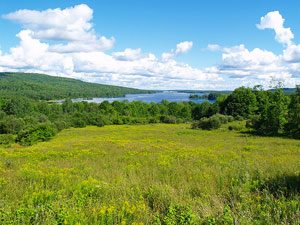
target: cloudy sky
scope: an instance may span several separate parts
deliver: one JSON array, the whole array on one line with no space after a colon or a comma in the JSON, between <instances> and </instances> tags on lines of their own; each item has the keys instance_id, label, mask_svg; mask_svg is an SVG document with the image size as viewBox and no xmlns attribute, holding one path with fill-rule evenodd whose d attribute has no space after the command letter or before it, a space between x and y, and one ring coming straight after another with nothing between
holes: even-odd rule
<instances>
[{"instance_id":1,"label":"cloudy sky","mask_svg":"<svg viewBox=\"0 0 300 225\"><path fill-rule=\"evenodd\" d=\"M0 2L0 72L9 71L34 72L80 79L85 81L147 89L204 89L229 90L243 85L251 87L258 84L268 87L272 79L283 81L286 87L293 87L300 82L300 1L291 1L223 0L202 1L196 0L153 0L149 1L133 0L84 0L80 1L56 0L48 1L26 0L22 1L12 0Z\"/></svg>"}]
</instances>

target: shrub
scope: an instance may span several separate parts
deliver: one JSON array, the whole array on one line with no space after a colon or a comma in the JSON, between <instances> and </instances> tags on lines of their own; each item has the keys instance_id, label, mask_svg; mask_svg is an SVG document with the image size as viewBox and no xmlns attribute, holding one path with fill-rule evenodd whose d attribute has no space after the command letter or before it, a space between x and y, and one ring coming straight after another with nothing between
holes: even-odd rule
<instances>
[{"instance_id":1,"label":"shrub","mask_svg":"<svg viewBox=\"0 0 300 225\"><path fill-rule=\"evenodd\" d=\"M240 122L232 124L229 126L228 125L228 129L231 130L240 131L246 127Z\"/></svg>"},{"instance_id":2,"label":"shrub","mask_svg":"<svg viewBox=\"0 0 300 225\"><path fill-rule=\"evenodd\" d=\"M0 122L0 133L8 133L17 134L25 125L25 123L23 119L15 117L16 116L11 115L6 117L2 120Z\"/></svg>"},{"instance_id":3,"label":"shrub","mask_svg":"<svg viewBox=\"0 0 300 225\"><path fill-rule=\"evenodd\" d=\"M161 116L160 121L161 119L161 122L169 124L176 124L177 120L175 116L170 116L166 115L168 116Z\"/></svg>"},{"instance_id":4,"label":"shrub","mask_svg":"<svg viewBox=\"0 0 300 225\"><path fill-rule=\"evenodd\" d=\"M72 126L76 128L81 128L86 127L86 123L83 119L79 118L74 118L72 122Z\"/></svg>"},{"instance_id":5,"label":"shrub","mask_svg":"<svg viewBox=\"0 0 300 225\"><path fill-rule=\"evenodd\" d=\"M261 124L261 120L259 115L256 115L252 116L248 121L247 119L246 126L248 128L253 128L257 130L258 130Z\"/></svg>"},{"instance_id":6,"label":"shrub","mask_svg":"<svg viewBox=\"0 0 300 225\"><path fill-rule=\"evenodd\" d=\"M222 123L221 123L220 119L216 116L213 116L209 118L202 118L199 122L198 127L205 130L211 130L220 128Z\"/></svg>"},{"instance_id":7,"label":"shrub","mask_svg":"<svg viewBox=\"0 0 300 225\"><path fill-rule=\"evenodd\" d=\"M227 116L228 122L233 122L234 121L234 117L232 116Z\"/></svg>"},{"instance_id":8,"label":"shrub","mask_svg":"<svg viewBox=\"0 0 300 225\"><path fill-rule=\"evenodd\" d=\"M139 117L133 117L135 118L131 118L131 124L147 124L148 120L147 122L147 118Z\"/></svg>"},{"instance_id":9,"label":"shrub","mask_svg":"<svg viewBox=\"0 0 300 225\"><path fill-rule=\"evenodd\" d=\"M14 137L12 134L0 134L0 145L8 145L15 142L15 138Z\"/></svg>"},{"instance_id":10,"label":"shrub","mask_svg":"<svg viewBox=\"0 0 300 225\"><path fill-rule=\"evenodd\" d=\"M226 124L228 121L228 116L223 115L218 113L218 114L213 115L212 117L215 117L220 120L221 124Z\"/></svg>"},{"instance_id":11,"label":"shrub","mask_svg":"<svg viewBox=\"0 0 300 225\"><path fill-rule=\"evenodd\" d=\"M244 119L242 116L238 115L234 117L235 119L235 120L239 121L243 121Z\"/></svg>"},{"instance_id":12,"label":"shrub","mask_svg":"<svg viewBox=\"0 0 300 225\"><path fill-rule=\"evenodd\" d=\"M49 123L41 123L34 126L28 127L28 128L21 131L19 133L16 140L18 142L22 145L27 146L35 144L35 143L44 141L48 140L56 134L57 132L56 128L51 124Z\"/></svg>"},{"instance_id":13,"label":"shrub","mask_svg":"<svg viewBox=\"0 0 300 225\"><path fill-rule=\"evenodd\" d=\"M199 128L199 120L195 120L197 121L193 121L192 125L192 129L195 129Z\"/></svg>"},{"instance_id":14,"label":"shrub","mask_svg":"<svg viewBox=\"0 0 300 225\"><path fill-rule=\"evenodd\" d=\"M160 121L161 120L157 117L149 117L148 121L150 122L148 123L159 123Z\"/></svg>"},{"instance_id":15,"label":"shrub","mask_svg":"<svg viewBox=\"0 0 300 225\"><path fill-rule=\"evenodd\" d=\"M62 120L58 120L54 122L54 126L55 125L57 130L60 131L62 130L70 127L68 123Z\"/></svg>"},{"instance_id":16,"label":"shrub","mask_svg":"<svg viewBox=\"0 0 300 225\"><path fill-rule=\"evenodd\" d=\"M123 124L123 120L118 116L116 116L112 118L112 123L116 125L122 125Z\"/></svg>"}]
</instances>

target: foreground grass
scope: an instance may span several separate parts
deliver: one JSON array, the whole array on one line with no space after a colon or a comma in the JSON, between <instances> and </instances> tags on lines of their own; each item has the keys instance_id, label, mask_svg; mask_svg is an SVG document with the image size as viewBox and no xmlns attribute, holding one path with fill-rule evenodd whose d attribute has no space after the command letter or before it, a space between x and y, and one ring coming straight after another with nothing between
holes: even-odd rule
<instances>
[{"instance_id":1,"label":"foreground grass","mask_svg":"<svg viewBox=\"0 0 300 225\"><path fill-rule=\"evenodd\" d=\"M9 148L0 148L0 224L233 224L234 219L240 224L300 224L300 203L299 199L300 183L300 141L289 139L251 136L224 128L216 131L191 130L189 125L172 125L159 124L155 125L91 127L65 130L50 141L30 147L13 146Z\"/></svg>"}]
</instances>

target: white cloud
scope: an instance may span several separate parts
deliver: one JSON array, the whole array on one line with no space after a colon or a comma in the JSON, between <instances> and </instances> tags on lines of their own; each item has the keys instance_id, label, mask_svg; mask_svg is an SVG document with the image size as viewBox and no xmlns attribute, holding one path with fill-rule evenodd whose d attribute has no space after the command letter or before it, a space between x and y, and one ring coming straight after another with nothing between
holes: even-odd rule
<instances>
[{"instance_id":1,"label":"white cloud","mask_svg":"<svg viewBox=\"0 0 300 225\"><path fill-rule=\"evenodd\" d=\"M32 35L33 31L27 29L20 32L17 36L20 40L20 44L10 49L10 53L2 55L0 55L0 68L6 71L16 71L46 73L54 75L71 77L89 81L142 88L162 88L179 87L185 84L191 84L191 86L185 86L185 88L193 88L201 82L221 80L219 76L215 74L204 73L200 70L183 63L179 63L174 60L163 61L157 58L152 53L142 54L140 49L131 49L127 48L124 52L116 52L111 55L105 53L101 51L87 51L83 50L72 52L53 50L54 47L48 43L43 43ZM190 48L180 44L178 53L185 52Z\"/></svg>"},{"instance_id":2,"label":"white cloud","mask_svg":"<svg viewBox=\"0 0 300 225\"><path fill-rule=\"evenodd\" d=\"M87 5L83 4L61 10L60 8L55 9L49 9L44 11L28 10L20 10L3 16L3 18L11 20L21 24L26 29L32 31L31 36L36 39L51 41L67 41L68 45L58 44L51 47L51 51L58 52L94 51L104 51L112 48L115 40L113 37L109 39L103 36L97 37L93 29L92 30L93 25L90 21L93 17L93 11Z\"/></svg>"},{"instance_id":3,"label":"white cloud","mask_svg":"<svg viewBox=\"0 0 300 225\"><path fill-rule=\"evenodd\" d=\"M183 41L185 42L180 42L180 43L176 45L176 49L175 50L173 49L172 48L171 53L163 53L162 55L162 59L164 60L168 60L173 58L179 55L186 53L192 48L193 44L193 42L189 41Z\"/></svg>"},{"instance_id":4,"label":"white cloud","mask_svg":"<svg viewBox=\"0 0 300 225\"><path fill-rule=\"evenodd\" d=\"M137 60L148 56L145 55L143 55L141 54L141 50L140 48L136 49L125 48L124 52L115 52L112 54L115 59L123 61L130 61Z\"/></svg>"},{"instance_id":5,"label":"white cloud","mask_svg":"<svg viewBox=\"0 0 300 225\"><path fill-rule=\"evenodd\" d=\"M193 42L189 41L184 41L186 42L182 42L178 44L177 44L175 52L176 55L187 53L192 47L193 46Z\"/></svg>"},{"instance_id":6,"label":"white cloud","mask_svg":"<svg viewBox=\"0 0 300 225\"><path fill-rule=\"evenodd\" d=\"M276 33L276 39L286 46L281 55L276 55L272 52L257 48L249 50L243 44L230 47L225 47L215 44L209 44L206 50L222 52L222 60L215 66L201 70L175 60L176 56L187 53L193 47L193 42L185 41L177 44L176 49L172 49L169 53L163 53L161 58L157 57L151 53L143 53L141 48L134 49L130 48L109 54L103 51L113 48L114 38L107 38L103 36L98 36L94 30L91 22L94 11L84 4L65 9L49 9L44 11L22 10L6 15L4 17L22 24L23 29L17 35L21 42L5 54L0 51L0 71L15 71L45 73L51 75L71 77L87 81L141 88L160 89L230 89L243 85L250 86L261 84L267 87L272 77L284 80L287 85L292 86L299 82L300 72L300 45L292 44L293 36L289 28L282 27L284 20L279 13L269 13L261 19L261 24L256 26L261 29L272 28ZM56 41L55 45L50 41Z\"/></svg>"},{"instance_id":7,"label":"white cloud","mask_svg":"<svg viewBox=\"0 0 300 225\"><path fill-rule=\"evenodd\" d=\"M289 47L283 51L283 59L288 62L293 63L300 63L300 45L289 45L291 46L287 46Z\"/></svg>"},{"instance_id":8,"label":"white cloud","mask_svg":"<svg viewBox=\"0 0 300 225\"><path fill-rule=\"evenodd\" d=\"M206 50L213 51L219 51L223 48L219 45L217 44L208 44L207 48L206 49Z\"/></svg>"},{"instance_id":9,"label":"white cloud","mask_svg":"<svg viewBox=\"0 0 300 225\"><path fill-rule=\"evenodd\" d=\"M263 17L261 17L261 19L260 24L256 24L259 29L265 29L269 28L270 29L274 29L274 30L276 34L276 40L280 43L290 45L291 43L291 41L294 37L293 33L292 33L290 28L284 28L283 23L284 25L284 21L285 21L281 15L278 11L272 11L274 12L270 12Z\"/></svg>"}]
</instances>

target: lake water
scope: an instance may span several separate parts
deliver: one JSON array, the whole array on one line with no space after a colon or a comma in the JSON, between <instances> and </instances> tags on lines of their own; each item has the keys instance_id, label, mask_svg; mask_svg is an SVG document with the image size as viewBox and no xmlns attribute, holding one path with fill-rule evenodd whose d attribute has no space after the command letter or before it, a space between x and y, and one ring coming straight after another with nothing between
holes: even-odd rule
<instances>
[{"instance_id":1,"label":"lake water","mask_svg":"<svg viewBox=\"0 0 300 225\"><path fill-rule=\"evenodd\" d=\"M124 97L112 98L94 98L90 100L85 99L81 98L71 100L74 102L78 102L83 101L89 102L100 103L107 100L111 103L111 102L116 101L121 101L128 100L129 102L136 101L142 101L148 103L154 102L157 103L161 102L162 100L166 100L170 102L176 102L193 101L197 103L200 103L206 101L213 103L215 102L214 100L200 99L189 99L189 95L194 94L203 95L203 93L192 93L172 92L158 92L160 93L148 94L128 94Z\"/></svg>"}]
</instances>

